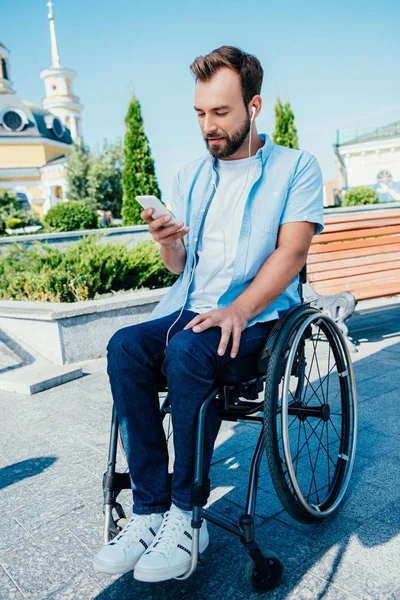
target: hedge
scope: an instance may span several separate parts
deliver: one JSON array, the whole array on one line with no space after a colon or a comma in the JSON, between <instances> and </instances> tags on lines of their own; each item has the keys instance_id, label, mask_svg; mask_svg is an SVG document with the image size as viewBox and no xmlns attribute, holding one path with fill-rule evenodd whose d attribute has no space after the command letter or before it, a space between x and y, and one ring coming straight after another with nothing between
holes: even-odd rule
<instances>
[{"instance_id":1,"label":"hedge","mask_svg":"<svg viewBox=\"0 0 400 600\"><path fill-rule=\"evenodd\" d=\"M145 241L129 250L125 244L98 244L100 236L85 237L82 241L70 246L64 252L37 242L29 249L18 243L13 244L9 250L0 255L0 299L58 302L70 302L93 299L97 295L113 291L137 289L144 287L152 289L171 285L178 277L166 269L162 261L157 244L151 241Z\"/></svg>"}]
</instances>

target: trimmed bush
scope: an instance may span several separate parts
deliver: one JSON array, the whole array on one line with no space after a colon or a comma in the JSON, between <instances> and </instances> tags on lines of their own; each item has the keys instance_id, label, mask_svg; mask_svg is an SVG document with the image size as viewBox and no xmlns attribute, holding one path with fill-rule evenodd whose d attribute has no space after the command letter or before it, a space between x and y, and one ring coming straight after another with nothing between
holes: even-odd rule
<instances>
[{"instance_id":1,"label":"trimmed bush","mask_svg":"<svg viewBox=\"0 0 400 600\"><path fill-rule=\"evenodd\" d=\"M97 214L93 208L84 201L68 201L59 203L50 208L44 218L44 222L50 231L58 231L62 232L97 228Z\"/></svg>"},{"instance_id":2,"label":"trimmed bush","mask_svg":"<svg viewBox=\"0 0 400 600\"><path fill-rule=\"evenodd\" d=\"M342 202L342 206L354 206L361 205L374 204L379 203L378 193L373 189L367 186L357 186L350 189L346 191Z\"/></svg>"},{"instance_id":3,"label":"trimmed bush","mask_svg":"<svg viewBox=\"0 0 400 600\"><path fill-rule=\"evenodd\" d=\"M152 289L171 285L178 277L166 269L162 261L157 244L151 241L142 242L132 249L123 244L98 244L99 236L86 237L80 242L70 246L63 252L54 248L36 243L29 249L18 243L13 244L10 250L0 255L0 299L60 302L70 302L93 299L96 295L114 291L135 289L143 287Z\"/></svg>"},{"instance_id":4,"label":"trimmed bush","mask_svg":"<svg viewBox=\"0 0 400 600\"><path fill-rule=\"evenodd\" d=\"M22 228L25 226L25 222L23 219L16 217L12 218L11 217L8 221L7 220L5 225L6 229L17 229Z\"/></svg>"}]
</instances>

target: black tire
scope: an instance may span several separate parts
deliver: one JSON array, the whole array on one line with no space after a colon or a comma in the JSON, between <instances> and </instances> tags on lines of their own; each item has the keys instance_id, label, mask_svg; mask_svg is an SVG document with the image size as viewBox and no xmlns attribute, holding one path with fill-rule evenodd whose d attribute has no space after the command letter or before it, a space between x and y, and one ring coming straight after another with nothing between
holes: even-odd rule
<instances>
[{"instance_id":1,"label":"black tire","mask_svg":"<svg viewBox=\"0 0 400 600\"><path fill-rule=\"evenodd\" d=\"M318 522L333 513L341 501L348 485L354 460L357 429L357 411L353 370L346 344L338 327L331 318L305 304L283 324L269 359L266 376L264 411L264 431L266 438L266 451L272 480L278 496L285 510L296 520L305 523ZM327 377L321 378L317 347L320 341L320 359L328 363ZM337 392L333 401L328 398L330 381ZM329 368L331 352L337 369ZM332 412L332 403L336 402L334 410L340 405L340 413ZM316 341L312 330L319 328ZM317 372L317 380L313 380L312 369ZM320 489L317 484L317 479L324 484ZM324 472L323 465L324 460L328 464ZM329 440L329 427L333 432ZM312 361L309 357L311 347Z\"/></svg>"},{"instance_id":2,"label":"black tire","mask_svg":"<svg viewBox=\"0 0 400 600\"><path fill-rule=\"evenodd\" d=\"M252 558L247 563L245 569L245 576L254 591L260 593L265 593L271 591L277 587L281 581L283 574L283 564L277 555L271 552L269 552L267 557L265 557L265 561L268 568L269 573L268 577L264 577L259 573Z\"/></svg>"}]
</instances>

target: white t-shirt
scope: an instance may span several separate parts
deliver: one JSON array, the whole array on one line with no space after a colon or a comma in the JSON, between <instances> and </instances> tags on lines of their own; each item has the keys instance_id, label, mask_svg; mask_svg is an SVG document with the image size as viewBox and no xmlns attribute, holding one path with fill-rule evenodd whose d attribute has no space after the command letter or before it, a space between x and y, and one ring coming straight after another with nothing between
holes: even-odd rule
<instances>
[{"instance_id":1,"label":"white t-shirt","mask_svg":"<svg viewBox=\"0 0 400 600\"><path fill-rule=\"evenodd\" d=\"M254 156L246 159L234 160L217 160L217 167L219 178L219 183L206 217L201 238L197 249L198 259L185 308L199 313L203 313L216 308L218 299L228 289L233 273L233 268L246 200L250 189L254 181L257 168L258 159Z\"/></svg>"}]
</instances>

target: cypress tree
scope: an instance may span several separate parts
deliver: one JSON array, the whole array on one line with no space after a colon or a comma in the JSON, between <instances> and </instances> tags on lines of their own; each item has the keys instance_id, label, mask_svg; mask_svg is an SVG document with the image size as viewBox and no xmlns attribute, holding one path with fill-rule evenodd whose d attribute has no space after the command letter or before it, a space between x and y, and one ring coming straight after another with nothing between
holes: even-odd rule
<instances>
[{"instance_id":1,"label":"cypress tree","mask_svg":"<svg viewBox=\"0 0 400 600\"><path fill-rule=\"evenodd\" d=\"M66 166L66 175L68 186L68 190L66 195L68 200L80 201L81 200L87 200L88 192L88 176L90 164L90 160L88 148L83 144L73 144L71 153Z\"/></svg>"},{"instance_id":2,"label":"cypress tree","mask_svg":"<svg viewBox=\"0 0 400 600\"><path fill-rule=\"evenodd\" d=\"M122 211L123 224L128 225L145 223L141 220L140 215L143 209L135 199L135 195L154 195L161 199L161 193L157 181L153 159L151 153L149 142L145 134L140 104L136 97L132 96L125 119L126 129L124 144L123 196Z\"/></svg>"},{"instance_id":3,"label":"cypress tree","mask_svg":"<svg viewBox=\"0 0 400 600\"><path fill-rule=\"evenodd\" d=\"M299 149L297 131L294 122L294 115L289 102L282 104L281 100L278 98L275 107L275 130L273 134L273 143L292 148Z\"/></svg>"}]
</instances>

